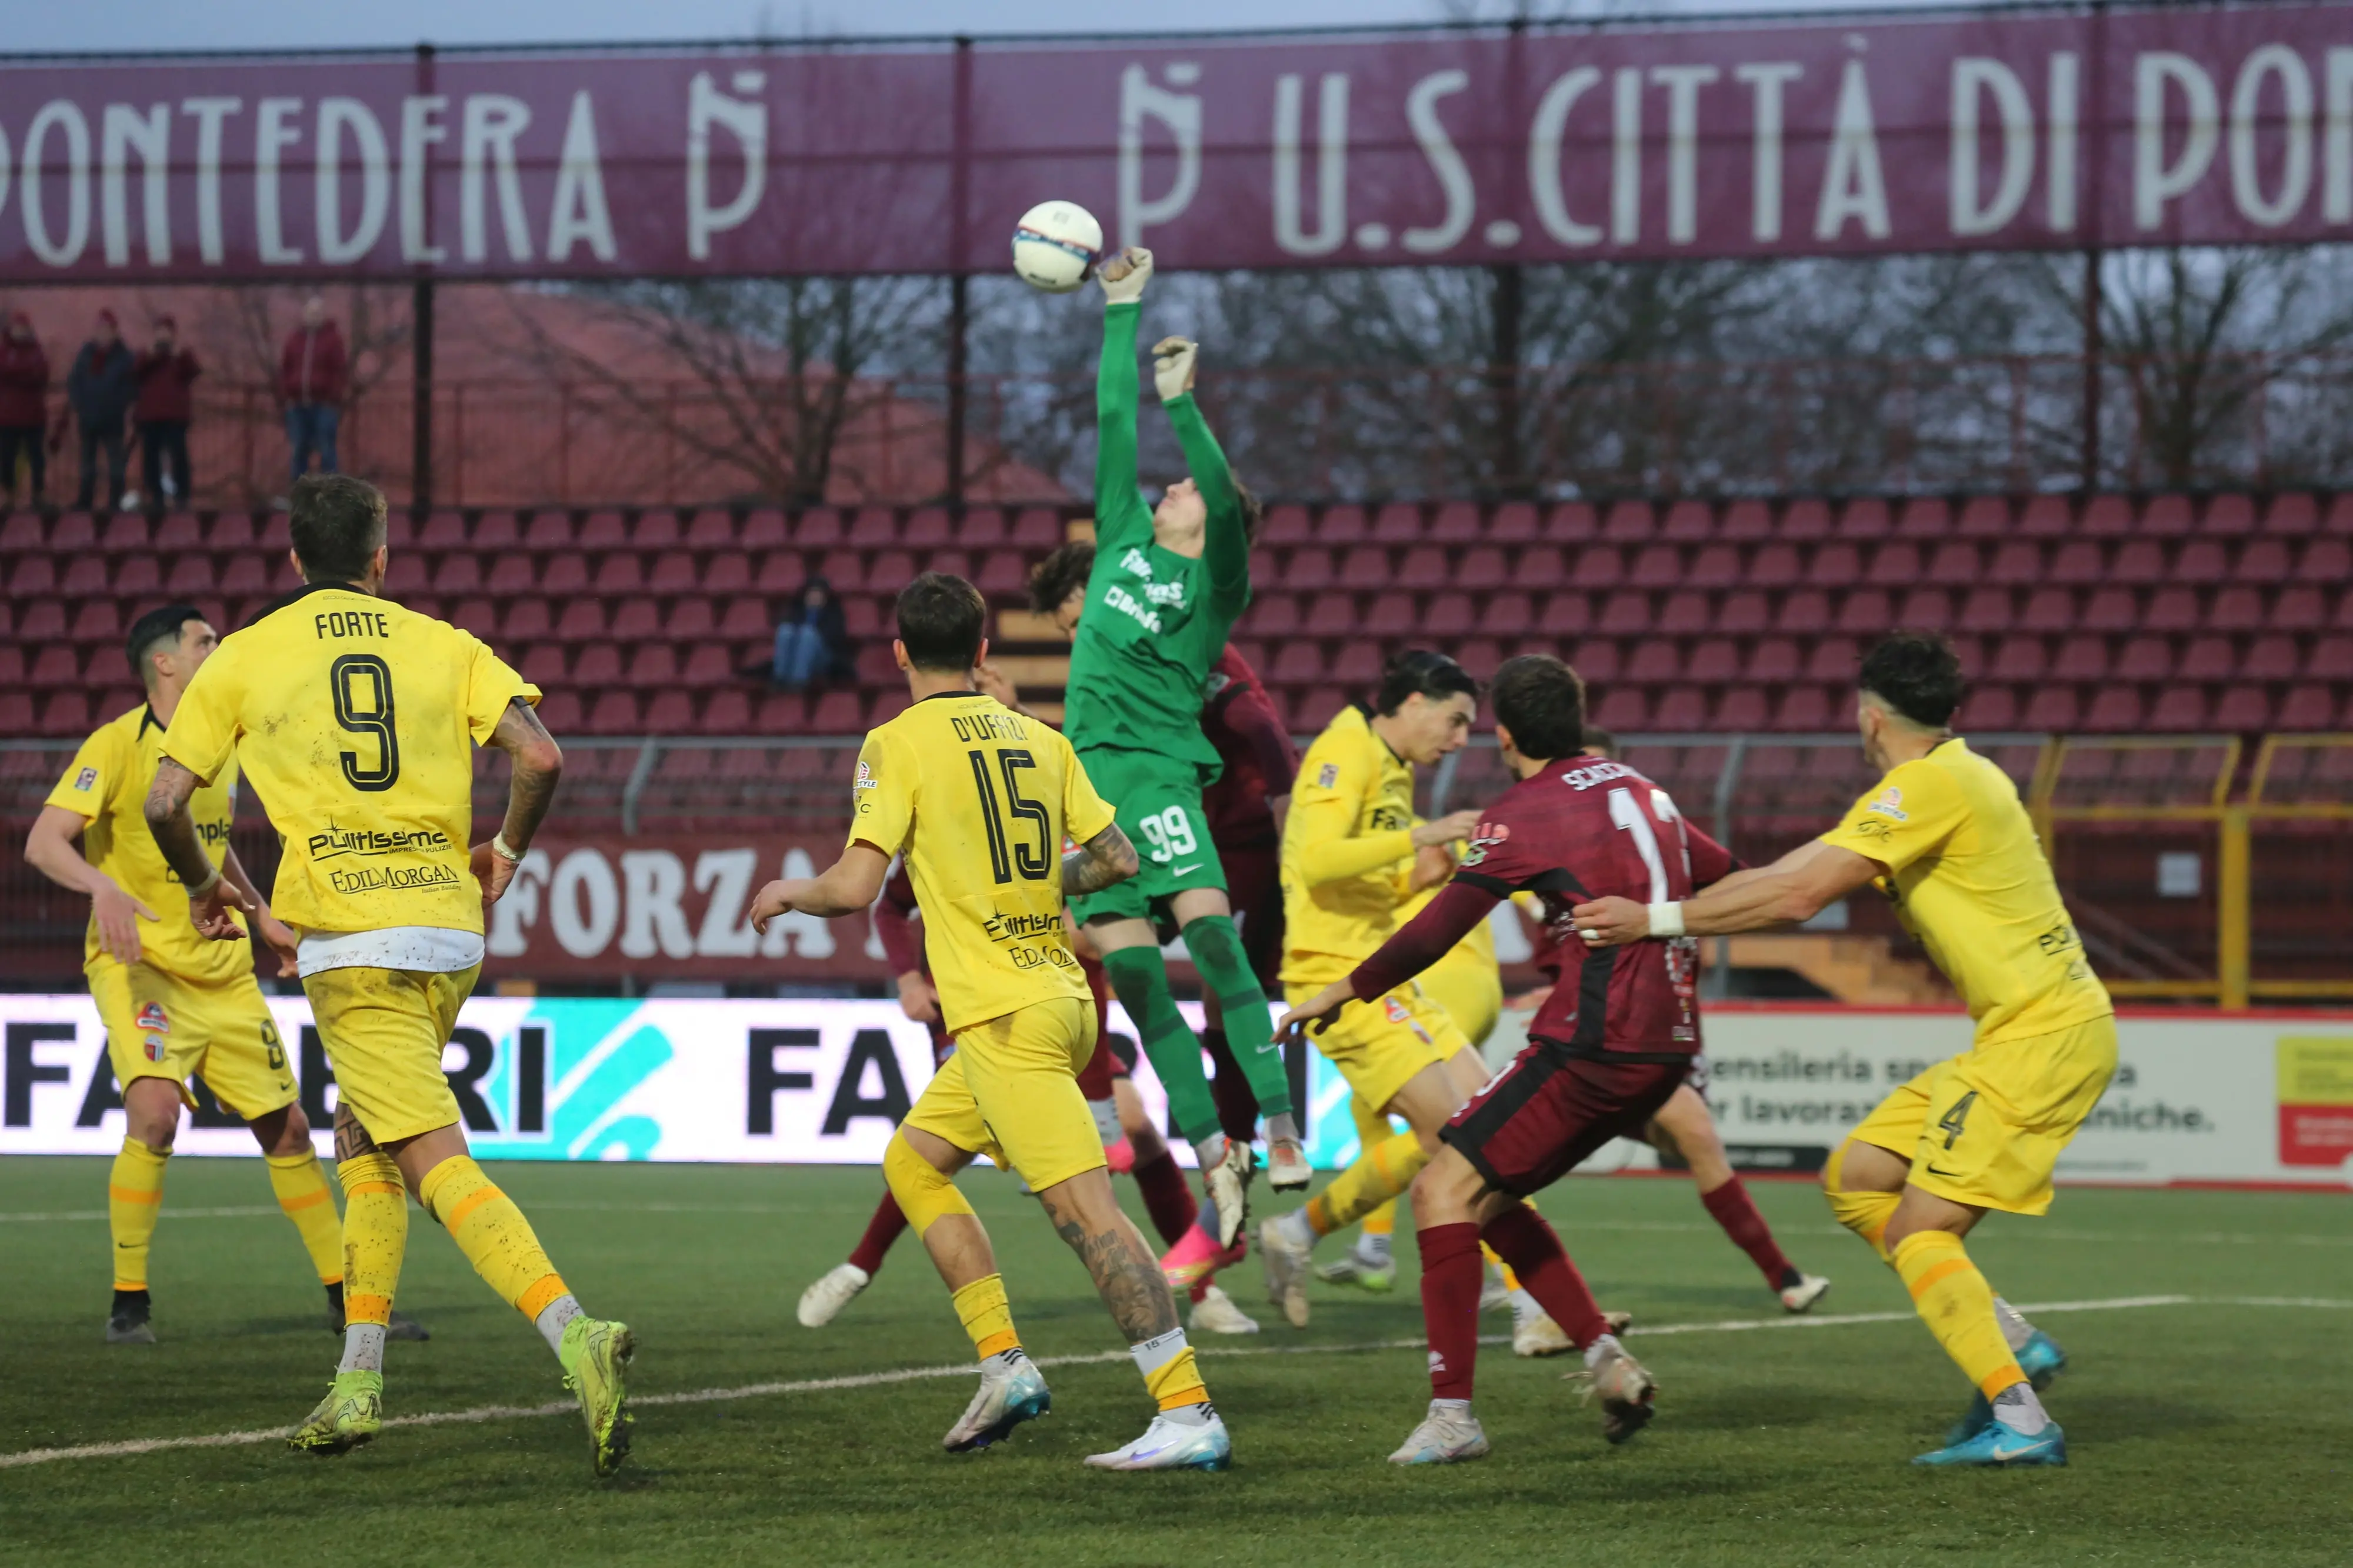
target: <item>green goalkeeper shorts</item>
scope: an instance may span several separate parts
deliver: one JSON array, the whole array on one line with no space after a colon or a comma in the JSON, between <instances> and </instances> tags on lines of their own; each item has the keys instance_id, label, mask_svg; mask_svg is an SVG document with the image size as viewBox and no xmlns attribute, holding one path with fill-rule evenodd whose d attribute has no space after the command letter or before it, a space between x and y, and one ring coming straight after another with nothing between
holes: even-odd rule
<instances>
[{"instance_id":1,"label":"green goalkeeper shorts","mask_svg":"<svg viewBox=\"0 0 2353 1568\"><path fill-rule=\"evenodd\" d=\"M1224 890L1227 885L1217 849L1210 838L1202 805L1203 771L1190 760L1123 748L1092 748L1079 754L1096 792L1115 806L1117 824L1137 848L1141 869L1135 877L1071 902L1073 915L1082 924L1100 919L1166 917L1168 900L1191 888Z\"/></svg>"}]
</instances>

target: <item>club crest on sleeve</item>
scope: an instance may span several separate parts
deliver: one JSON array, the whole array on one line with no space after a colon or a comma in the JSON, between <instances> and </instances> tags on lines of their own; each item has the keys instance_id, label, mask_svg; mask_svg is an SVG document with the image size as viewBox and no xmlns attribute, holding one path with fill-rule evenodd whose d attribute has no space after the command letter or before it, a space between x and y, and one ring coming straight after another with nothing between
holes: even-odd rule
<instances>
[{"instance_id":1,"label":"club crest on sleeve","mask_svg":"<svg viewBox=\"0 0 2353 1568\"><path fill-rule=\"evenodd\" d=\"M879 781L874 774L871 765L866 760L860 759L857 764L853 784L853 790L870 790L879 787Z\"/></svg>"},{"instance_id":2,"label":"club crest on sleeve","mask_svg":"<svg viewBox=\"0 0 2353 1568\"><path fill-rule=\"evenodd\" d=\"M1328 789L1336 788L1339 771L1336 763L1328 763L1322 765L1318 773L1318 787Z\"/></svg>"},{"instance_id":3,"label":"club crest on sleeve","mask_svg":"<svg viewBox=\"0 0 2353 1568\"><path fill-rule=\"evenodd\" d=\"M1490 850L1505 842L1511 837L1508 823L1479 823L1459 863L1461 868L1472 868L1483 863Z\"/></svg>"},{"instance_id":4,"label":"club crest on sleeve","mask_svg":"<svg viewBox=\"0 0 2353 1568\"><path fill-rule=\"evenodd\" d=\"M1868 804L1866 809L1883 815L1899 822L1908 821L1908 815L1902 807L1902 796L1900 786L1890 785Z\"/></svg>"},{"instance_id":5,"label":"club crest on sleeve","mask_svg":"<svg viewBox=\"0 0 2353 1568\"><path fill-rule=\"evenodd\" d=\"M88 793L96 785L100 772L94 767L83 767L78 773L73 787L77 792Z\"/></svg>"}]
</instances>

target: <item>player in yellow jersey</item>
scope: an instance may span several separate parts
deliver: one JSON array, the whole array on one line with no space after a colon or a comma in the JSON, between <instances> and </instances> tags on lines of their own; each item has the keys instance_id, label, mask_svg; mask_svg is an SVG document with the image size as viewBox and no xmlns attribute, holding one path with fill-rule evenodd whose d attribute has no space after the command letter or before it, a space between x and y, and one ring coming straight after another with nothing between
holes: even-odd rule
<instances>
[{"instance_id":1,"label":"player in yellow jersey","mask_svg":"<svg viewBox=\"0 0 2353 1568\"><path fill-rule=\"evenodd\" d=\"M791 910L828 919L863 913L880 894L892 855L903 853L923 917L924 946L952 1052L894 1133L883 1157L887 1184L946 1284L980 1360L981 1387L943 1443L952 1453L985 1448L1051 1407L1045 1379L1022 1350L987 1232L951 1179L980 1153L1020 1175L1091 1273L1159 1408L1142 1437L1086 1462L1106 1469L1227 1468L1231 1444L1206 1391L1154 1253L1113 1196L1101 1136L1076 1078L1096 1048L1096 1010L1064 925L1065 898L1105 889L1137 873L1138 856L1064 737L975 689L972 673L986 655L987 601L964 579L934 573L918 577L898 595L896 656L914 704L866 737L852 785L853 820L842 856L820 877L770 882L754 901L751 919L758 930Z\"/></svg>"},{"instance_id":2,"label":"player in yellow jersey","mask_svg":"<svg viewBox=\"0 0 2353 1568\"><path fill-rule=\"evenodd\" d=\"M1413 768L1433 763L1466 744L1477 705L1477 682L1452 659L1427 650L1409 650L1390 662L1373 706L1345 710L1312 744L1300 765L1282 840L1286 936L1281 979L1294 1007L1345 976L1392 933L1406 900L1423 886L1417 852L1468 839L1479 815L1470 810L1413 826ZM1270 1297L1295 1327L1305 1327L1309 1313L1305 1287L1315 1241L1360 1219L1405 1190L1434 1152L1438 1131L1488 1077L1483 1064L1459 1028L1416 984L1407 984L1366 1006L1350 1009L1325 1032L1309 1036L1377 1117L1399 1114L1412 1129L1369 1143L1353 1164L1303 1207L1264 1221L1259 1232Z\"/></svg>"},{"instance_id":3,"label":"player in yellow jersey","mask_svg":"<svg viewBox=\"0 0 2353 1568\"><path fill-rule=\"evenodd\" d=\"M126 1136L109 1175L109 1210L114 1290L106 1335L109 1343L153 1343L147 1264L171 1155L190 1076L202 1076L217 1102L247 1122L263 1152L273 1193L300 1234L327 1295L331 1327L343 1330L343 1267L340 1222L299 1100L296 1079L256 976L249 945L201 940L174 909L183 893L147 829L142 806L155 773L164 734L187 685L219 639L195 607L178 604L145 613L130 628L126 652L146 688L146 702L103 725L85 741L27 835L26 860L58 883L92 899L84 966L107 1037L109 1059L126 1117ZM251 906L250 931L279 954L282 973L291 973L294 939L259 896L229 846L237 778L233 764L190 803L205 854ZM404 1319L404 1337L425 1338L423 1331Z\"/></svg>"},{"instance_id":4,"label":"player in yellow jersey","mask_svg":"<svg viewBox=\"0 0 2353 1568\"><path fill-rule=\"evenodd\" d=\"M521 1213L470 1157L440 1057L481 966L485 910L501 895L554 795L562 755L533 710L539 693L470 634L379 597L386 563L385 500L370 484L324 474L297 480L290 507L294 563L307 584L224 640L189 684L174 716L144 812L159 848L186 885L190 916L204 937L234 939L244 896L211 868L190 809L193 796L238 765L259 791L284 845L274 906L298 935L297 965L340 1090L335 1129L345 1210L347 1343L331 1391L290 1440L299 1448L337 1453L371 1439L381 1426L384 1336L407 1237L406 1188L453 1238L483 1279L542 1332L578 1395L599 1475L617 1468L629 1447L624 1382L635 1342L626 1325L586 1317ZM501 830L469 851L475 745L506 751L513 767Z\"/></svg>"},{"instance_id":5,"label":"player in yellow jersey","mask_svg":"<svg viewBox=\"0 0 2353 1568\"><path fill-rule=\"evenodd\" d=\"M1572 918L1587 942L1606 943L1738 931L1806 920L1834 900L1875 881L1894 900L1905 923L1955 986L1977 1026L1973 1047L1901 1086L1851 1133L1825 1167L1824 1184L1834 1215L1897 1270L1931 1331L1979 1391L1944 1447L1915 1461L1934 1465L2005 1466L2065 1464L2064 1436L2037 1396L2066 1360L2057 1347L1991 1291L1963 1241L1988 1209L2040 1215L2051 1205L2055 1161L2104 1092L2117 1062L2111 999L2091 968L2012 782L1948 729L1964 688L1957 659L1943 638L1900 632L1878 644L1862 662L1859 721L1866 760L1885 774L1831 832L1761 869L1736 871L1690 900L1646 907L1615 897L1577 906Z\"/></svg>"}]
</instances>

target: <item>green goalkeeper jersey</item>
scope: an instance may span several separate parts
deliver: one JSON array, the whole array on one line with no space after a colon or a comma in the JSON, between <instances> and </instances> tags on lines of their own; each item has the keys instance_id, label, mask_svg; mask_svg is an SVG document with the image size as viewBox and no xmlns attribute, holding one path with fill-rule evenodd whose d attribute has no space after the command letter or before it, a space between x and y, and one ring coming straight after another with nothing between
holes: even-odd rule
<instances>
[{"instance_id":1,"label":"green goalkeeper jersey","mask_svg":"<svg viewBox=\"0 0 2353 1568\"><path fill-rule=\"evenodd\" d=\"M1223 455L1189 393L1164 405L1208 510L1204 552L1192 559L1158 546L1137 472L1138 302L1107 305L1098 387L1099 439L1095 494L1096 552L1072 653L1066 703L1065 731L1074 745L1149 751L1195 763L1213 778L1219 758L1198 726L1206 682L1250 596L1249 542L1243 509Z\"/></svg>"}]
</instances>

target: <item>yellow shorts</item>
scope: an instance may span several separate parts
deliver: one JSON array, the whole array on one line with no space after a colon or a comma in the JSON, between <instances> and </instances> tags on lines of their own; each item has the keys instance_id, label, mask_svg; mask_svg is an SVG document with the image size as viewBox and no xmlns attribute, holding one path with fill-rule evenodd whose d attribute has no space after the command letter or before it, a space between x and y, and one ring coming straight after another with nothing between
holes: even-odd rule
<instances>
[{"instance_id":1,"label":"yellow shorts","mask_svg":"<svg viewBox=\"0 0 2353 1568\"><path fill-rule=\"evenodd\" d=\"M1106 1164L1100 1134L1075 1077L1093 1054L1097 1035L1095 1009L1090 999L1055 997L958 1031L953 1051L905 1118L902 1125L930 1132L959 1149L988 1157L1001 1168L1018 1172L1035 1192Z\"/></svg>"},{"instance_id":2,"label":"yellow shorts","mask_svg":"<svg viewBox=\"0 0 2353 1568\"><path fill-rule=\"evenodd\" d=\"M2102 1096L2117 1065L2117 1035L2112 1016L2054 1033L1983 1045L1932 1067L1893 1092L1850 1136L1911 1160L1910 1184L1955 1202L2026 1215L2043 1215L2053 1199L2052 1178L2057 1158Z\"/></svg>"},{"instance_id":3,"label":"yellow shorts","mask_svg":"<svg viewBox=\"0 0 2353 1568\"><path fill-rule=\"evenodd\" d=\"M184 1102L195 1108L186 1079L200 1075L224 1109L249 1121L294 1103L300 1094L289 1058L258 983L249 972L216 984L178 979L144 963L128 965L109 961L90 964L85 973L108 1037L109 1057L117 1082L124 1089L138 1078L162 1078L175 1083Z\"/></svg>"},{"instance_id":4,"label":"yellow shorts","mask_svg":"<svg viewBox=\"0 0 2353 1568\"><path fill-rule=\"evenodd\" d=\"M327 970L305 978L303 984L343 1103L348 1105L375 1142L383 1145L459 1122L461 1114L442 1069L442 1055L462 1005L479 976L479 965L461 972L442 973L355 967Z\"/></svg>"},{"instance_id":5,"label":"yellow shorts","mask_svg":"<svg viewBox=\"0 0 2353 1568\"><path fill-rule=\"evenodd\" d=\"M1427 1067L1440 1064L1471 1047L1460 1028L1413 981L1372 1002L1345 1005L1331 1027L1320 1034L1309 1030L1308 1037L1338 1069L1352 1089L1377 1111L1384 1111L1404 1086ZM1322 981L1286 984L1286 999L1293 1007L1313 998L1324 988Z\"/></svg>"},{"instance_id":6,"label":"yellow shorts","mask_svg":"<svg viewBox=\"0 0 2353 1568\"><path fill-rule=\"evenodd\" d=\"M1438 962L1416 979L1424 995L1444 1012L1473 1049L1482 1047L1494 1028L1502 1009L1504 994L1500 973L1494 965L1457 951Z\"/></svg>"}]
</instances>

